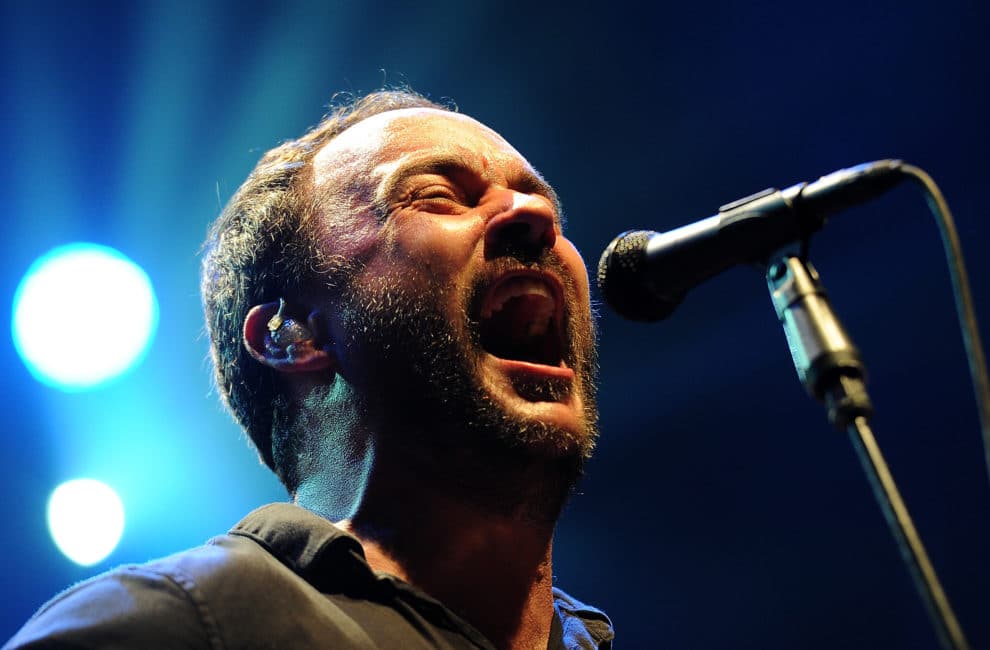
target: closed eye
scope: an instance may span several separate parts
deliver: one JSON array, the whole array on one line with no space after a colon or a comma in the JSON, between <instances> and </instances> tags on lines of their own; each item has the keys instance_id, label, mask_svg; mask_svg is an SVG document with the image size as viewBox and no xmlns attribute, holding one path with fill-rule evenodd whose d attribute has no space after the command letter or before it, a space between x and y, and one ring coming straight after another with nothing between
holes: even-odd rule
<instances>
[{"instance_id":1,"label":"closed eye","mask_svg":"<svg viewBox=\"0 0 990 650\"><path fill-rule=\"evenodd\" d=\"M461 200L460 194L448 186L440 185L431 185L414 192L411 197L413 201L423 200L446 199L457 201Z\"/></svg>"},{"instance_id":2,"label":"closed eye","mask_svg":"<svg viewBox=\"0 0 990 650\"><path fill-rule=\"evenodd\" d=\"M409 194L408 205L424 211L440 214L458 214L467 210L471 207L467 198L460 189L448 183L429 183L415 189Z\"/></svg>"}]
</instances>

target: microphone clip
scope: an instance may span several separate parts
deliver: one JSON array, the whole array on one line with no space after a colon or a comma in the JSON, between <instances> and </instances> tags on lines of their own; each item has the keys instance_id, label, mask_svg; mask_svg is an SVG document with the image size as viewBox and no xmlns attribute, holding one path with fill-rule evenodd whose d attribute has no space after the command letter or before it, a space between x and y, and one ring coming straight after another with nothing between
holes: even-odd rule
<instances>
[{"instance_id":1,"label":"microphone clip","mask_svg":"<svg viewBox=\"0 0 990 650\"><path fill-rule=\"evenodd\" d=\"M766 276L772 302L785 334L792 359L799 378L809 394L826 406L829 420L838 430L843 431L858 417L870 418L873 410L865 385L866 371L859 352L831 307L818 273L810 263L791 253L782 253L767 264Z\"/></svg>"}]
</instances>

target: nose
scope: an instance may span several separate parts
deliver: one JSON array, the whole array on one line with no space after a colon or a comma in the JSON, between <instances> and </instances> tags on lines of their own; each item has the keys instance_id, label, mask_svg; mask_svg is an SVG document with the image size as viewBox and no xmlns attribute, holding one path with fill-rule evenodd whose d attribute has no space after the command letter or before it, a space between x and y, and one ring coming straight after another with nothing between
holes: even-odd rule
<instances>
[{"instance_id":1,"label":"nose","mask_svg":"<svg viewBox=\"0 0 990 650\"><path fill-rule=\"evenodd\" d=\"M504 208L487 222L485 234L485 255L489 258L507 255L526 258L538 257L545 249L553 248L557 235L555 212L546 199L506 189L505 204Z\"/></svg>"}]
</instances>

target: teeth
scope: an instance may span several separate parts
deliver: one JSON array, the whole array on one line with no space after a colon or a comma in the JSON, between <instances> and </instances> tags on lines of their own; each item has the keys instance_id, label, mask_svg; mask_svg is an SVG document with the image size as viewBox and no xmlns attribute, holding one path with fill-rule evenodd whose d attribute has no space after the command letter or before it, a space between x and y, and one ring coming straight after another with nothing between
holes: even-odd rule
<instances>
[{"instance_id":1,"label":"teeth","mask_svg":"<svg viewBox=\"0 0 990 650\"><path fill-rule=\"evenodd\" d=\"M545 301L540 301L534 313L534 322L530 327L532 333L541 333L545 330L554 308L554 298L549 288L544 281L534 278L520 277L504 282L498 287L482 313L482 318L489 318L496 312L500 311L508 300L518 297L527 296L539 296L547 299Z\"/></svg>"}]
</instances>

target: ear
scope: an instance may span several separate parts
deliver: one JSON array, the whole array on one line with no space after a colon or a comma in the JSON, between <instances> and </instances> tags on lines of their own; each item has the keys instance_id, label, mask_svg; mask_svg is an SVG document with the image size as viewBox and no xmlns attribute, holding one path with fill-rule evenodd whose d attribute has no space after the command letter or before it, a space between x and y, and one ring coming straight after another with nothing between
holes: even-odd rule
<instances>
[{"instance_id":1,"label":"ear","mask_svg":"<svg viewBox=\"0 0 990 650\"><path fill-rule=\"evenodd\" d=\"M332 343L323 331L316 311L310 312L305 321L300 318L293 318L286 302L281 299L277 302L264 303L251 308L245 317L243 333L243 342L247 350L255 360L279 372L292 373L310 372L331 369L336 365Z\"/></svg>"}]
</instances>

